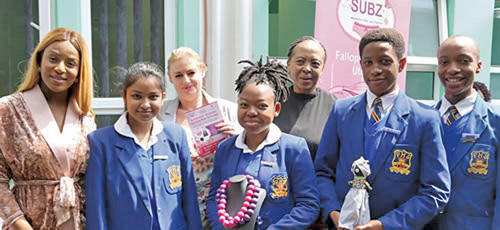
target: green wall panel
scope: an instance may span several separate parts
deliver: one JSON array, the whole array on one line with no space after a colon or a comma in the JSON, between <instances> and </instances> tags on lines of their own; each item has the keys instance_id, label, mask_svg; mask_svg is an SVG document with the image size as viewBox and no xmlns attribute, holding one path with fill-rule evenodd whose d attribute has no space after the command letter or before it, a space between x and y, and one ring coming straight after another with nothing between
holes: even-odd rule
<instances>
[{"instance_id":1,"label":"green wall panel","mask_svg":"<svg viewBox=\"0 0 500 230\"><path fill-rule=\"evenodd\" d=\"M490 86L489 89L492 95L492 99L500 99L500 74L498 73L494 73L496 74L491 74L490 82Z\"/></svg>"},{"instance_id":2,"label":"green wall panel","mask_svg":"<svg viewBox=\"0 0 500 230\"><path fill-rule=\"evenodd\" d=\"M55 27L65 27L77 31L81 32L81 15L80 0L55 0Z\"/></svg>"},{"instance_id":3,"label":"green wall panel","mask_svg":"<svg viewBox=\"0 0 500 230\"><path fill-rule=\"evenodd\" d=\"M408 71L406 77L406 94L410 97L414 99L431 100L433 99L434 72L424 72Z\"/></svg>"},{"instance_id":4,"label":"green wall panel","mask_svg":"<svg viewBox=\"0 0 500 230\"><path fill-rule=\"evenodd\" d=\"M200 37L202 36L200 33L200 14L201 0L182 0L177 2L178 6L178 28L177 26L178 32L177 36L178 46L186 46L191 48L200 54Z\"/></svg>"},{"instance_id":5,"label":"green wall panel","mask_svg":"<svg viewBox=\"0 0 500 230\"><path fill-rule=\"evenodd\" d=\"M500 66L500 1L496 1L495 4L495 9L499 9L494 12L493 35L492 50L491 66L492 65Z\"/></svg>"},{"instance_id":6,"label":"green wall panel","mask_svg":"<svg viewBox=\"0 0 500 230\"><path fill-rule=\"evenodd\" d=\"M305 35L314 36L315 15L316 1L314 0L271 0L269 7L269 56L287 57L288 49L292 42Z\"/></svg>"},{"instance_id":7,"label":"green wall panel","mask_svg":"<svg viewBox=\"0 0 500 230\"><path fill-rule=\"evenodd\" d=\"M491 52L493 32L492 28L493 24L494 7L495 1L491 0L472 1L468 0L447 0L448 18L448 23L449 35L460 34L470 36L478 42L480 48L481 58L483 64L481 73L476 76L476 80L483 82L487 85L489 85L490 76Z\"/></svg>"},{"instance_id":8,"label":"green wall panel","mask_svg":"<svg viewBox=\"0 0 500 230\"><path fill-rule=\"evenodd\" d=\"M257 61L261 55L265 57L269 55L269 0L254 0L254 39L253 43L254 47L254 61Z\"/></svg>"}]
</instances>

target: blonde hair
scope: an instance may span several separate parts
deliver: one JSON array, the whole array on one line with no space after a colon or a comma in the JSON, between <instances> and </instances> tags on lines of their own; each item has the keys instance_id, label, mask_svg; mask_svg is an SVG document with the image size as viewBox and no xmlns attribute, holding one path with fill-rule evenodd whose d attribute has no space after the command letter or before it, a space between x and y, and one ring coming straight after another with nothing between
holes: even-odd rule
<instances>
[{"instance_id":1,"label":"blonde hair","mask_svg":"<svg viewBox=\"0 0 500 230\"><path fill-rule=\"evenodd\" d=\"M207 69L206 65L198 54L192 49L188 47L179 47L171 52L168 58L167 72L170 73L170 67L171 63L182 58L187 57L193 58L195 60L199 63L199 67L204 73Z\"/></svg>"},{"instance_id":2,"label":"blonde hair","mask_svg":"<svg viewBox=\"0 0 500 230\"><path fill-rule=\"evenodd\" d=\"M23 82L19 86L16 92L22 92L31 89L40 81L40 66L44 50L50 45L55 42L64 41L68 41L78 50L80 57L80 64L77 79L78 79L72 87L74 91L72 95L74 96L79 108L79 114L83 116L90 113L93 117L94 113L91 107L91 98L92 100L91 87L92 81L91 77L90 54L86 42L80 34L67 28L56 28L49 32L37 46L34 51L30 59L27 69L25 73Z\"/></svg>"}]
</instances>

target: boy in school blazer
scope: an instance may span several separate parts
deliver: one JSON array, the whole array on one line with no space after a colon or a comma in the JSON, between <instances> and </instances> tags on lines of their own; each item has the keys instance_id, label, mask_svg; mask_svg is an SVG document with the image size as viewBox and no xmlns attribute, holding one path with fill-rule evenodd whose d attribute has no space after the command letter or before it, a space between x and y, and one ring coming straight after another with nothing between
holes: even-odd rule
<instances>
[{"instance_id":1,"label":"boy in school blazer","mask_svg":"<svg viewBox=\"0 0 500 230\"><path fill-rule=\"evenodd\" d=\"M154 183L161 186L155 186L157 206L156 210L152 209L148 196L145 181L136 152L130 150L135 148L133 139L125 137L117 133L113 126L100 129L88 135L90 147L95 156L91 157L90 161L101 162L97 164L92 164L100 167L89 168L87 177L95 178L91 181L87 180L87 188L107 180L106 187L101 185L87 190L87 199L102 199L95 202L87 202L87 216L91 210L93 218L88 218L87 226L93 229L151 229L150 223L152 223L153 212L157 212L160 226L168 226L164 229L201 229L201 220L198 206L196 190L189 151L185 133L181 127L170 123L162 123L164 131L159 134L157 143L152 146L155 152L154 161ZM171 174L166 170L173 166L180 167L182 186L169 186L176 181L170 179ZM109 200L102 200L105 196ZM94 203L95 207L88 207ZM102 188L100 191L94 188Z\"/></svg>"},{"instance_id":2,"label":"boy in school blazer","mask_svg":"<svg viewBox=\"0 0 500 230\"><path fill-rule=\"evenodd\" d=\"M436 229L451 230L498 229L500 225L500 180L498 168L499 162L498 152L499 148L498 133L500 122L500 112L498 107L485 102L472 87L476 74L480 72L482 63L479 58L479 47L473 39L462 35L455 35L444 41L438 50L438 74L441 82L445 89L444 97L435 105L442 117L444 132L444 143L451 175L452 183L450 200L446 207L436 219L437 224L432 227Z\"/></svg>"},{"instance_id":3,"label":"boy in school blazer","mask_svg":"<svg viewBox=\"0 0 500 230\"><path fill-rule=\"evenodd\" d=\"M400 33L392 29L376 29L366 33L360 42L359 48L364 79L369 89L363 94L350 98L338 100L334 105L324 130L315 162L315 166L320 194L323 220L332 221L337 227L342 203L351 186L347 183L354 179L350 170L353 162L362 156L370 160L371 174L367 179L373 189L370 193L369 201L371 220L366 225L356 226L356 230L366 229L405 230L420 229L437 214L448 201L450 188L450 179L446 157L442 141L442 132L439 115L433 108L419 103L405 95L397 86L397 74L403 70L406 60L403 56L404 52L404 41Z\"/></svg>"}]
</instances>

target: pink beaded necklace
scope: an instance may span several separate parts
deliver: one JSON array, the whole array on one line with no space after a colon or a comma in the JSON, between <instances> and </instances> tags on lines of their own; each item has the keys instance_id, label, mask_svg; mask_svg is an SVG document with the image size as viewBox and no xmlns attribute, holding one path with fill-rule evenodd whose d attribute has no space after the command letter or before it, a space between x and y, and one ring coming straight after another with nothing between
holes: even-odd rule
<instances>
[{"instance_id":1,"label":"pink beaded necklace","mask_svg":"<svg viewBox=\"0 0 500 230\"><path fill-rule=\"evenodd\" d=\"M231 184L229 180L224 180L217 191L216 195L216 199L218 206L218 212L219 220L223 225L225 227L234 227L238 225L238 224L242 225L248 222L251 218L254 213L259 199L260 185L259 181L255 179L249 175L245 175L248 182L246 195L242 206L235 216L230 216L226 210L227 199L226 190Z\"/></svg>"}]
</instances>

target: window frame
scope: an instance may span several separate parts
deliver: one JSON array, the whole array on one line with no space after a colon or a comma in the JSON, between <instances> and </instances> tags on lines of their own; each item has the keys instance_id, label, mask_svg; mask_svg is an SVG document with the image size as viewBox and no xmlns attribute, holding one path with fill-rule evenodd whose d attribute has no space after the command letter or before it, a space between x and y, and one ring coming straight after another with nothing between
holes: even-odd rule
<instances>
[{"instance_id":1,"label":"window frame","mask_svg":"<svg viewBox=\"0 0 500 230\"><path fill-rule=\"evenodd\" d=\"M490 81L491 79L491 74L500 74L500 65L491 65L490 68ZM492 99L491 102L493 104L500 105L500 99ZM496 8L494 8L494 11L499 11L500 13L500 7ZM494 12L494 16L495 18L495 14ZM490 90L491 92L491 89Z\"/></svg>"},{"instance_id":2,"label":"window frame","mask_svg":"<svg viewBox=\"0 0 500 230\"><path fill-rule=\"evenodd\" d=\"M165 0L164 3L164 40L162 41L164 44L164 50L165 54L169 53L176 48L177 44L177 32L178 34L177 25L177 0ZM91 106L95 114L98 115L108 116L109 115L120 115L125 111L124 107L125 107L122 97L93 97ZM167 91L172 91L173 87L169 81L165 79L166 87ZM89 12L82 12L82 14L86 13L90 14L90 8L88 9L82 9L82 11L87 10ZM165 66L167 66L169 61L165 57ZM90 38L89 43L93 42ZM44 1L51 1L49 0L41 0ZM90 23L90 28L92 27ZM168 97L172 95L167 95ZM90 0L89 1L90 6Z\"/></svg>"},{"instance_id":3,"label":"window frame","mask_svg":"<svg viewBox=\"0 0 500 230\"><path fill-rule=\"evenodd\" d=\"M438 65L438 61L436 56L432 57L416 56L407 56L407 71L416 72L434 72L434 76L433 87L434 85L433 94L433 100L417 100L426 104L431 105L435 104L435 102L439 100L441 96L440 90L441 86L437 72ZM447 8L447 4L446 0L437 0L437 9L438 29L438 33L439 45L448 38L448 31Z\"/></svg>"},{"instance_id":4,"label":"window frame","mask_svg":"<svg viewBox=\"0 0 500 230\"><path fill-rule=\"evenodd\" d=\"M491 65L490 70L490 81L491 79L491 74L500 74L500 66L498 65ZM500 99L493 99L492 97L491 102L491 103L496 105L500 105ZM490 90L491 92L491 89Z\"/></svg>"}]
</instances>

